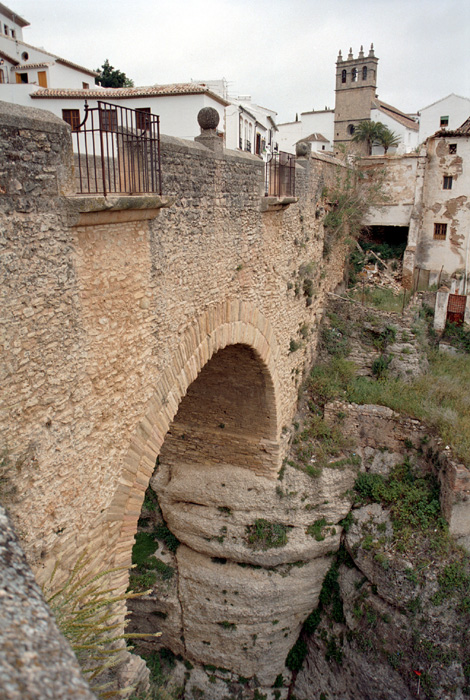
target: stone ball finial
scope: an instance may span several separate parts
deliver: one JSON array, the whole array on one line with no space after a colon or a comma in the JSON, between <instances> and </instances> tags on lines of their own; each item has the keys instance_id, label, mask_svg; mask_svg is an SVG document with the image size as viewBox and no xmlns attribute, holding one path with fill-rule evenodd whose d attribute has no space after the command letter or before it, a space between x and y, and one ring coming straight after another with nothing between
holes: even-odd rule
<instances>
[{"instance_id":1,"label":"stone ball finial","mask_svg":"<svg viewBox=\"0 0 470 700\"><path fill-rule=\"evenodd\" d=\"M310 151L310 147L308 143L304 141L300 141L296 143L296 156L299 157L306 157L308 156Z\"/></svg>"},{"instance_id":2,"label":"stone ball finial","mask_svg":"<svg viewBox=\"0 0 470 700\"><path fill-rule=\"evenodd\" d=\"M220 118L219 114L215 108L211 107L203 107L199 112L197 118L199 126L203 130L215 130L219 124Z\"/></svg>"}]
</instances>

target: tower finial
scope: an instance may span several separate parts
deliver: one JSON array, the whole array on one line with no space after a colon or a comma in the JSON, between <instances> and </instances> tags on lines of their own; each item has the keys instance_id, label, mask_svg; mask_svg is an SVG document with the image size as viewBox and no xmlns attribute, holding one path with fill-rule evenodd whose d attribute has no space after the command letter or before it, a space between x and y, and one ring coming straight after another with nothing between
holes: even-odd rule
<instances>
[{"instance_id":1,"label":"tower finial","mask_svg":"<svg viewBox=\"0 0 470 700\"><path fill-rule=\"evenodd\" d=\"M373 57L375 56L374 51L374 46L372 42L371 45L369 53L369 57Z\"/></svg>"}]
</instances>

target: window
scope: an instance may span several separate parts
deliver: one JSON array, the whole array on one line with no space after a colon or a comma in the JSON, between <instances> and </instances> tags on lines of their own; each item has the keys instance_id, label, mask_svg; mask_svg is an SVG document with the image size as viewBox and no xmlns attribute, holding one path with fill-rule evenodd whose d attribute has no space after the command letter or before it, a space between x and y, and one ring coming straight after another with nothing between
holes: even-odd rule
<instances>
[{"instance_id":1,"label":"window","mask_svg":"<svg viewBox=\"0 0 470 700\"><path fill-rule=\"evenodd\" d=\"M446 190L450 190L452 189L452 185L453 177L451 176L444 176L443 181L443 189Z\"/></svg>"},{"instance_id":2,"label":"window","mask_svg":"<svg viewBox=\"0 0 470 700\"><path fill-rule=\"evenodd\" d=\"M150 127L151 119L150 121L151 108L139 108L136 112L136 128L145 131L149 131Z\"/></svg>"},{"instance_id":3,"label":"window","mask_svg":"<svg viewBox=\"0 0 470 700\"><path fill-rule=\"evenodd\" d=\"M104 131L113 132L117 131L117 109L103 109L99 111L100 119L100 128Z\"/></svg>"},{"instance_id":4,"label":"window","mask_svg":"<svg viewBox=\"0 0 470 700\"><path fill-rule=\"evenodd\" d=\"M356 68L353 68L352 71L352 82L356 82L357 80L358 72Z\"/></svg>"},{"instance_id":5,"label":"window","mask_svg":"<svg viewBox=\"0 0 470 700\"><path fill-rule=\"evenodd\" d=\"M447 224L445 223L435 223L434 226L434 239L441 240L445 240L446 238L447 228Z\"/></svg>"},{"instance_id":6,"label":"window","mask_svg":"<svg viewBox=\"0 0 470 700\"><path fill-rule=\"evenodd\" d=\"M89 84L90 83L82 82L82 89L86 89L85 90L89 89Z\"/></svg>"},{"instance_id":7,"label":"window","mask_svg":"<svg viewBox=\"0 0 470 700\"><path fill-rule=\"evenodd\" d=\"M80 123L80 114L79 109L62 109L62 117L64 121L70 125L73 131L78 131Z\"/></svg>"},{"instance_id":8,"label":"window","mask_svg":"<svg viewBox=\"0 0 470 700\"><path fill-rule=\"evenodd\" d=\"M343 69L342 72L341 77L341 81L342 83L346 83L346 79L347 73L345 69Z\"/></svg>"},{"instance_id":9,"label":"window","mask_svg":"<svg viewBox=\"0 0 470 700\"><path fill-rule=\"evenodd\" d=\"M447 116L441 116L440 119L440 127L443 128L448 126L449 122L449 117Z\"/></svg>"},{"instance_id":10,"label":"window","mask_svg":"<svg viewBox=\"0 0 470 700\"><path fill-rule=\"evenodd\" d=\"M449 154L456 154L457 152L457 145L456 143L454 144L449 144Z\"/></svg>"},{"instance_id":11,"label":"window","mask_svg":"<svg viewBox=\"0 0 470 700\"><path fill-rule=\"evenodd\" d=\"M367 80L367 68L365 65L362 70L362 78L363 80Z\"/></svg>"},{"instance_id":12,"label":"window","mask_svg":"<svg viewBox=\"0 0 470 700\"><path fill-rule=\"evenodd\" d=\"M28 73L16 73L16 83L28 83Z\"/></svg>"}]
</instances>

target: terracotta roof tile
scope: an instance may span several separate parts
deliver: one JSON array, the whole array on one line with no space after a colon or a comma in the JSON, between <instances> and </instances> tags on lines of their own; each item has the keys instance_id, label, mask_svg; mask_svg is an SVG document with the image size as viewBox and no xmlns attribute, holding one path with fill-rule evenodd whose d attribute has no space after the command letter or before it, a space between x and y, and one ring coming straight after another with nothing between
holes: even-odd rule
<instances>
[{"instance_id":1,"label":"terracotta roof tile","mask_svg":"<svg viewBox=\"0 0 470 700\"><path fill-rule=\"evenodd\" d=\"M450 130L442 129L437 131L433 136L436 137L443 137L466 136L470 136L470 118L469 116L461 126L454 130Z\"/></svg>"},{"instance_id":2,"label":"terracotta roof tile","mask_svg":"<svg viewBox=\"0 0 470 700\"><path fill-rule=\"evenodd\" d=\"M374 99L372 102L372 108L378 109L394 119L401 124L406 127L414 131L418 131L419 127L418 123L413 120L413 119L394 107L385 103L378 99Z\"/></svg>"},{"instance_id":3,"label":"terracotta roof tile","mask_svg":"<svg viewBox=\"0 0 470 700\"><path fill-rule=\"evenodd\" d=\"M19 64L11 68L12 71L18 71L36 68L50 67L48 66L54 65L53 62L41 62L39 63L27 63Z\"/></svg>"},{"instance_id":4,"label":"terracotta roof tile","mask_svg":"<svg viewBox=\"0 0 470 700\"><path fill-rule=\"evenodd\" d=\"M328 143L328 139L318 132L314 132L307 137L302 139L299 140L301 141L318 141Z\"/></svg>"},{"instance_id":5,"label":"terracotta roof tile","mask_svg":"<svg viewBox=\"0 0 470 700\"><path fill-rule=\"evenodd\" d=\"M208 89L196 84L180 83L182 84L157 85L151 86L124 88L106 88L86 89L46 88L30 94L34 98L72 98L105 100L116 99L120 99L140 97L154 97L171 95L192 94L206 94L224 105L228 105L228 102Z\"/></svg>"}]
</instances>

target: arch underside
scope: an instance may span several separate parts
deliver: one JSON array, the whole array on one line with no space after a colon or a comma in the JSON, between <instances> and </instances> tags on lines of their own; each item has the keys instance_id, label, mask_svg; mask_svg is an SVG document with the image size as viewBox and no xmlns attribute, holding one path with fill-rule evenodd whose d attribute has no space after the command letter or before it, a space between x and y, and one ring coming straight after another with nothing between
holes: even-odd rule
<instances>
[{"instance_id":1,"label":"arch underside","mask_svg":"<svg viewBox=\"0 0 470 700\"><path fill-rule=\"evenodd\" d=\"M165 439L168 458L191 454L191 461L205 460L209 463L227 461L227 445L232 464L253 470L257 475L274 478L279 467L278 437L280 432L280 422L282 389L277 368L279 351L270 322L251 304L243 302L228 302L211 307L186 329L170 365L160 376L144 417L138 426L126 456L114 498L106 515L109 546L114 549L114 565L130 567L133 540L145 492ZM228 347L209 368L210 359ZM180 407L181 411L171 431L167 434ZM203 413L197 410L205 401Z\"/></svg>"}]
</instances>

